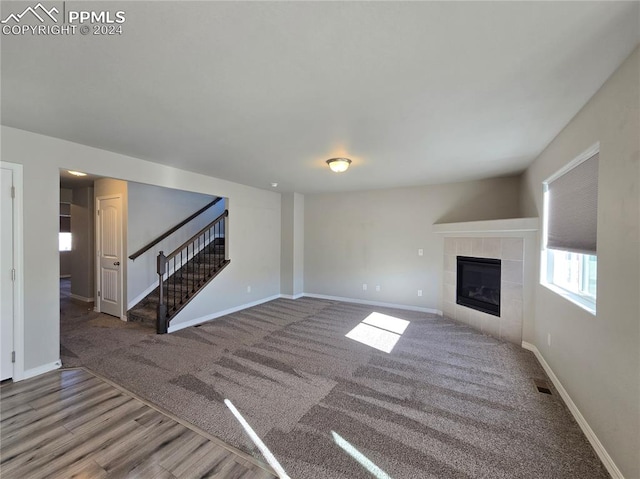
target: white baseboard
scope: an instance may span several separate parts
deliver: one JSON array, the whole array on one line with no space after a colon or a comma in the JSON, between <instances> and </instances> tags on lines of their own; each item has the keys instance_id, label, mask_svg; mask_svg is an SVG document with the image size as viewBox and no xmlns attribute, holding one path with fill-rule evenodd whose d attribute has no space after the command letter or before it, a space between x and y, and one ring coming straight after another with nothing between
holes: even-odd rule
<instances>
[{"instance_id":1,"label":"white baseboard","mask_svg":"<svg viewBox=\"0 0 640 479\"><path fill-rule=\"evenodd\" d=\"M39 366L35 368L29 369L24 371L20 374L16 374L16 375L13 379L15 382L20 381L28 379L51 371L58 369L62 366L62 362L59 358L57 361Z\"/></svg>"},{"instance_id":2,"label":"white baseboard","mask_svg":"<svg viewBox=\"0 0 640 479\"><path fill-rule=\"evenodd\" d=\"M256 306L280 298L281 295L278 294L255 301L221 311L211 314L173 325L169 325L168 332L170 333L189 327L193 326L239 311Z\"/></svg>"},{"instance_id":3,"label":"white baseboard","mask_svg":"<svg viewBox=\"0 0 640 479\"><path fill-rule=\"evenodd\" d=\"M434 314L442 316L442 311L435 309L391 303L373 301L350 298L310 293L303 293L302 296L307 297L345 302L359 304L384 307L428 313Z\"/></svg>"},{"instance_id":4,"label":"white baseboard","mask_svg":"<svg viewBox=\"0 0 640 479\"><path fill-rule=\"evenodd\" d=\"M623 475L594 432L553 371L536 346L523 340L522 345L523 348L533 352L538 361L541 365L552 382L582 430L613 479L624 479Z\"/></svg>"},{"instance_id":5,"label":"white baseboard","mask_svg":"<svg viewBox=\"0 0 640 479\"><path fill-rule=\"evenodd\" d=\"M307 297L331 300L376 306L385 307L436 314L442 316L441 310L389 303L370 301L348 298L308 293L302 293L297 295L287 295L281 294L275 295L218 312L173 325L169 325L168 332L171 333L189 327L193 326L239 311L259 305L279 298L290 299L299 299L303 297Z\"/></svg>"},{"instance_id":6,"label":"white baseboard","mask_svg":"<svg viewBox=\"0 0 640 479\"><path fill-rule=\"evenodd\" d=\"M280 294L279 297L285 299L295 300L304 297L304 293L299 293L301 294L294 295Z\"/></svg>"},{"instance_id":7,"label":"white baseboard","mask_svg":"<svg viewBox=\"0 0 640 479\"><path fill-rule=\"evenodd\" d=\"M71 293L70 296L73 299L84 302L89 303L90 303L94 302L94 298L90 298L78 295Z\"/></svg>"}]
</instances>

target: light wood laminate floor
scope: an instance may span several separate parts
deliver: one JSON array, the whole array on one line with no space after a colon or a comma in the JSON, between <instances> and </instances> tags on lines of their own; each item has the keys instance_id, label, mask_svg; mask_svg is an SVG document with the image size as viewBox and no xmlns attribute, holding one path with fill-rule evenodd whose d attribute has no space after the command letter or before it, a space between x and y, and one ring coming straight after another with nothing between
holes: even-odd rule
<instances>
[{"instance_id":1,"label":"light wood laminate floor","mask_svg":"<svg viewBox=\"0 0 640 479\"><path fill-rule=\"evenodd\" d=\"M72 478L221 478L264 479L277 477L268 466L206 434L162 412L107 381L83 369L58 370L27 381L5 384L0 387L0 475L3 479Z\"/></svg>"}]
</instances>

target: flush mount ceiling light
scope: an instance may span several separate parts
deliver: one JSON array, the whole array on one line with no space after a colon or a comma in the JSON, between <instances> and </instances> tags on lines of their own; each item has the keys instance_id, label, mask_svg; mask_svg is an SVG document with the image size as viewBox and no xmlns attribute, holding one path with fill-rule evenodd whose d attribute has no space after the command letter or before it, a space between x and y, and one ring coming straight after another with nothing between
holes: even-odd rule
<instances>
[{"instance_id":1,"label":"flush mount ceiling light","mask_svg":"<svg viewBox=\"0 0 640 479\"><path fill-rule=\"evenodd\" d=\"M74 171L68 170L68 174L69 173L72 175L80 177L87 176L87 174L82 172L76 171Z\"/></svg>"},{"instance_id":2,"label":"flush mount ceiling light","mask_svg":"<svg viewBox=\"0 0 640 479\"><path fill-rule=\"evenodd\" d=\"M327 159L327 163L333 172L340 173L346 171L351 163L351 160L347 158L333 158L328 160Z\"/></svg>"}]
</instances>

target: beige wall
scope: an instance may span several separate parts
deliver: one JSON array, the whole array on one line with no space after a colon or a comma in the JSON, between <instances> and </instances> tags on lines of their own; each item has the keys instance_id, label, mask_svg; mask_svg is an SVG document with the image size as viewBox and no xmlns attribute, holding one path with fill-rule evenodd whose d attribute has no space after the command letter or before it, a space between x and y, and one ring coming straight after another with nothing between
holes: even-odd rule
<instances>
[{"instance_id":1,"label":"beige wall","mask_svg":"<svg viewBox=\"0 0 640 479\"><path fill-rule=\"evenodd\" d=\"M72 251L60 251L59 257L60 265L60 278L69 278L72 273Z\"/></svg>"},{"instance_id":2,"label":"beige wall","mask_svg":"<svg viewBox=\"0 0 640 479\"><path fill-rule=\"evenodd\" d=\"M125 256L129 256L215 199L216 195L204 195L186 191L142 184L128 181L128 204L127 243ZM146 296L158 284L157 265L157 255L161 251L168 255L221 214L225 208L224 200L219 202L146 252L134 260L127 259L127 309L131 308Z\"/></svg>"},{"instance_id":3,"label":"beige wall","mask_svg":"<svg viewBox=\"0 0 640 479\"><path fill-rule=\"evenodd\" d=\"M24 223L24 343L15 346L23 348L25 369L42 372L59 360L59 283L58 234L59 168L83 171L105 177L116 178L228 197L230 214L229 251L231 263L213 283L217 287L198 295L198 310L213 313L280 294L280 194L249 187L78 144L2 126L2 160L23 165ZM246 284L252 284L252 293L247 293ZM96 195L100 194L96 184Z\"/></svg>"},{"instance_id":4,"label":"beige wall","mask_svg":"<svg viewBox=\"0 0 640 479\"><path fill-rule=\"evenodd\" d=\"M519 216L519 178L511 177L463 183L359 192L305 195L304 270L304 290L308 293L395 304L442 311L442 273L443 237L433 232L433 223L510 218ZM363 292L362 284L367 282L368 290ZM424 255L418 257L418 249L423 249ZM417 290L422 290L424 296L418 297ZM375 291L378 284L381 290Z\"/></svg>"},{"instance_id":5,"label":"beige wall","mask_svg":"<svg viewBox=\"0 0 640 479\"><path fill-rule=\"evenodd\" d=\"M71 207L72 221L71 225L73 244L73 260L71 266L71 294L78 299L95 300L95 263L94 202L94 187L73 188L73 201Z\"/></svg>"},{"instance_id":6,"label":"beige wall","mask_svg":"<svg viewBox=\"0 0 640 479\"><path fill-rule=\"evenodd\" d=\"M282 193L281 233L281 293L285 295L296 297L304 292L304 196L298 193Z\"/></svg>"},{"instance_id":7,"label":"beige wall","mask_svg":"<svg viewBox=\"0 0 640 479\"><path fill-rule=\"evenodd\" d=\"M535 328L533 341L555 373L605 448L626 478L640 478L640 441L640 302L639 237L640 131L639 112L640 78L639 53L638 48L572 120L535 161L524 174L522 199L526 217L542 214L542 181L595 143L600 141L600 153L598 187L598 274L597 315L593 315L538 284L535 293ZM547 345L547 334L551 334L551 346Z\"/></svg>"}]
</instances>

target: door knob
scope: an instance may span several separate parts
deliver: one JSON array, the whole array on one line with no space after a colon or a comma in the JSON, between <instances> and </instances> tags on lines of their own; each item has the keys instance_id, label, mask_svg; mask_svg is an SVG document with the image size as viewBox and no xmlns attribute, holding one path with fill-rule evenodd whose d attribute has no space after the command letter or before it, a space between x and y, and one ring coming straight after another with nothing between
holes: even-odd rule
<instances>
[{"instance_id":1,"label":"door knob","mask_svg":"<svg viewBox=\"0 0 640 479\"><path fill-rule=\"evenodd\" d=\"M118 266L121 264L119 263L121 262L117 261L113 263L114 266Z\"/></svg>"}]
</instances>

